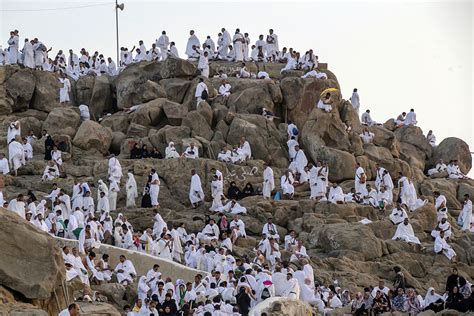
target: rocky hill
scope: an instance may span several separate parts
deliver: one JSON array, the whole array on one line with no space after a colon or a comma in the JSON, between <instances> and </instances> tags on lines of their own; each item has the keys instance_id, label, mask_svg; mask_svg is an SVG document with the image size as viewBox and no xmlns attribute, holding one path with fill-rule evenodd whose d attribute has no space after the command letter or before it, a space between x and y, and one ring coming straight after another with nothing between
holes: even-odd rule
<instances>
[{"instance_id":1,"label":"rocky hill","mask_svg":"<svg viewBox=\"0 0 474 316\"><path fill-rule=\"evenodd\" d=\"M160 200L162 217L169 222L185 222L189 233L201 230L210 204L210 170L213 166L224 173L226 193L229 182L234 181L241 187L248 182L261 187L263 161L268 162L274 170L278 190L280 177L289 164L285 120L293 120L301 130L300 144L311 161L323 160L329 163L329 182L339 182L346 193L353 185L355 163L359 162L366 171L369 181L375 180L375 163L386 168L395 180L400 171L414 181L417 192L431 202L410 215L410 222L425 249L415 248L403 242L391 240L396 228L388 219L391 208L383 213L369 206L353 204L335 205L310 201L308 187L298 187L294 200L266 201L259 197L247 197L241 203L249 212L243 218L250 237L237 243L234 252L238 255L250 254L267 216L272 216L282 236L292 229L296 230L308 250L318 280L329 284L336 277L342 287L359 291L363 286L376 285L380 278L391 284L393 277L392 266L401 266L409 284L422 291L432 286L441 291L452 266L445 256L434 254L430 233L436 224L436 214L431 193L436 189L447 197L451 223L454 233L451 243L457 253L460 273L471 280L474 276L472 241L474 234L459 231L455 222L461 206L460 200L466 192L474 197L474 181L426 177L424 172L439 160L458 159L462 172L467 173L473 167L467 144L458 138L447 138L436 147L431 147L419 127L408 126L396 129L390 120L382 126L369 127L375 135L373 144L363 145L359 135L361 128L360 120L349 101L342 100L336 75L325 69L329 79L301 79L298 70L280 76L278 65L265 66L274 80L228 78L233 92L226 102L216 94L221 79L205 79L212 101L201 103L197 110L194 95L198 79L196 67L187 61L170 58L163 62L144 62L130 66L117 76L84 76L72 84L72 106L59 104L59 83L55 74L10 66L0 67L0 148L6 149L6 129L9 122L19 119L23 136L31 130L39 137L44 128L53 138L66 144L67 152L63 153L65 177L57 180L59 186L70 193L75 176L95 184L107 175L107 153L113 153L119 156L124 171L133 169L139 188L144 186L150 167L156 168L161 179ZM18 177L4 176L3 194L9 199L30 189L40 197L51 190L51 184L40 179L45 166L43 159L44 145L41 140L34 144L35 158L20 169ZM169 141L174 141L179 152L192 141L198 146L201 159L187 160L129 159L131 146L136 143L158 148L162 154ZM237 145L242 135L251 143L253 159L242 165L226 164L214 160L224 145ZM126 214L137 231L153 226L151 209L125 209L125 189L121 190L117 211ZM190 209L188 198L191 169L196 169L202 180L208 203L196 209ZM330 114L314 108L322 92L331 87L334 109ZM221 69L231 75L239 65L231 63L211 62L211 77ZM81 122L78 109L79 104L89 104L92 120ZM260 114L263 107L273 111L279 117L270 122ZM135 113L129 114L122 110L138 104L144 104ZM353 125L353 132L346 133L343 124L347 120ZM248 69L254 72L264 66L248 63ZM357 222L366 217L373 222L367 226Z\"/></svg>"}]
</instances>

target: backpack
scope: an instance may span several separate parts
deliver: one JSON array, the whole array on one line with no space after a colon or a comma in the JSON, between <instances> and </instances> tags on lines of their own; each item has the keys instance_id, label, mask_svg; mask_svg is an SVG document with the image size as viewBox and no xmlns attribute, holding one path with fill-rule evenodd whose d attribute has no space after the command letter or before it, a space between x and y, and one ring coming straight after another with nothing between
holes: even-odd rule
<instances>
[{"instance_id":1,"label":"backpack","mask_svg":"<svg viewBox=\"0 0 474 316\"><path fill-rule=\"evenodd\" d=\"M274 198L275 201L279 201L281 199L281 195L280 192L276 192Z\"/></svg>"},{"instance_id":2,"label":"backpack","mask_svg":"<svg viewBox=\"0 0 474 316\"><path fill-rule=\"evenodd\" d=\"M207 90L203 90L201 94L201 99L203 100L207 100L208 98L208 94Z\"/></svg>"},{"instance_id":3,"label":"backpack","mask_svg":"<svg viewBox=\"0 0 474 316\"><path fill-rule=\"evenodd\" d=\"M292 131L292 132L294 136L298 136L299 132L297 128L295 126Z\"/></svg>"},{"instance_id":4,"label":"backpack","mask_svg":"<svg viewBox=\"0 0 474 316\"><path fill-rule=\"evenodd\" d=\"M271 297L270 293L268 289L269 288L264 288L262 291L261 295L261 299L264 300Z\"/></svg>"}]
</instances>

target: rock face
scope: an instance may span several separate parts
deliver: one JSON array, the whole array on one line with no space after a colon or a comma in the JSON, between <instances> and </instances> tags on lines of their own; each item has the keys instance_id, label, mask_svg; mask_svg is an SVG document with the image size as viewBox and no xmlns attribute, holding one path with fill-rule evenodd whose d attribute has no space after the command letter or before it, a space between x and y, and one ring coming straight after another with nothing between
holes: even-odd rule
<instances>
[{"instance_id":1,"label":"rock face","mask_svg":"<svg viewBox=\"0 0 474 316\"><path fill-rule=\"evenodd\" d=\"M307 304L301 301L297 300L291 300L279 298L270 298L256 305L249 313L249 315L262 315L264 314L270 316L284 316L307 315L312 315L312 308Z\"/></svg>"},{"instance_id":2,"label":"rock face","mask_svg":"<svg viewBox=\"0 0 474 316\"><path fill-rule=\"evenodd\" d=\"M110 129L102 126L95 122L89 120L82 122L73 140L73 144L78 147L85 150L89 150L94 149L103 154L106 154L111 143L112 139L112 133Z\"/></svg>"},{"instance_id":3,"label":"rock face","mask_svg":"<svg viewBox=\"0 0 474 316\"><path fill-rule=\"evenodd\" d=\"M471 170L472 166L472 158L469 147L464 141L458 138L450 137L445 139L436 147L434 149L431 165L434 166L442 158L446 163L452 160L458 160L461 171L466 174Z\"/></svg>"},{"instance_id":4,"label":"rock face","mask_svg":"<svg viewBox=\"0 0 474 316\"><path fill-rule=\"evenodd\" d=\"M46 119L43 124L43 129L46 129L50 135L67 135L73 138L79 126L81 121L80 116L77 111L70 107L65 107L63 108L56 108L51 111Z\"/></svg>"},{"instance_id":5,"label":"rock face","mask_svg":"<svg viewBox=\"0 0 474 316\"><path fill-rule=\"evenodd\" d=\"M52 292L62 281L65 277L65 273L63 260L58 248L56 248L52 239L46 234L40 231L32 225L25 225L25 221L11 211L0 208L0 217L2 224L2 228L0 231L0 239L2 242L2 246L0 250L2 259L0 262L0 279L2 285L20 293L27 298L34 299L45 299L50 297Z\"/></svg>"},{"instance_id":6,"label":"rock face","mask_svg":"<svg viewBox=\"0 0 474 316\"><path fill-rule=\"evenodd\" d=\"M252 255L251 251L266 219L272 216L282 237L292 229L297 231L307 250L319 281L329 285L335 276L348 290L358 291L365 286L375 285L380 278L390 284L393 280L392 266L400 265L408 283L423 292L429 285L441 290L451 269L450 262L443 256L434 254L430 233L436 224L436 211L432 203L432 191L439 190L448 198L449 218L454 234L450 242L458 255L458 267L463 276L474 276L472 237L469 233L461 233L456 223L464 193L474 195L474 181L428 178L423 173L440 159L459 160L462 172L468 172L472 165L468 146L458 138L448 138L432 149L419 127L396 128L392 120L381 126L369 127L375 135L373 144L363 144L359 135L362 130L359 118L350 102L342 99L337 78L326 69L329 79L301 79L301 70L279 74L283 65L254 63L247 65L252 72L263 70L279 81L229 78L233 93L226 99L216 94L222 80L216 78L204 79L209 91L209 100L197 104L194 94L199 80L195 65L183 60L170 58L164 62L143 62L129 66L117 76L86 76L73 83L71 105L58 104L59 83L55 74L23 69L18 66L0 66L0 124L4 127L13 120L21 121L23 137L32 129L38 137L44 128L58 141L63 140L69 148L63 155L65 177L57 180L69 195L75 176L91 184L107 177L107 153L114 153L120 158L124 173L129 169L133 170L139 188L144 188L150 168L156 168L160 177L160 213L167 223L185 223L188 234L202 230L211 202L210 190L211 168L219 169L224 175L224 193L233 181L241 188L249 182L255 189L262 187L263 162L269 163L274 172L276 187L273 194L282 189L279 179L288 165L287 120L295 121L299 130L298 141L310 163L328 162L329 181L339 183L346 193L354 186L354 168L357 161L362 164L371 185L376 176L376 163L387 169L396 183L401 172L413 181L418 197L427 199L431 202L409 215L415 233L420 239L424 250L391 239L397 228L388 220L391 206L383 213L370 206L353 204L333 205L309 200L309 188L307 184L295 188L294 200L263 200L258 196L247 197L239 202L249 211L243 217L249 237L235 244L235 255ZM16 222L8 217L2 221L0 234L4 250L9 252L0 261L0 283L11 289L36 300L40 297L51 315L55 298L50 295L61 272L57 272L56 253L50 249L47 237L27 225L10 232ZM44 141L34 143L35 157L19 170L19 176L2 175L0 182L5 201L31 189L40 197L51 191L51 183L41 181L40 176L46 164L43 159ZM178 159L166 160L150 159L130 160L130 149L134 144L156 147L162 154L172 140L180 153L193 141L202 157L196 160ZM126 195L123 183L118 198L119 209L111 215L123 212L138 232L153 226L152 209L124 209ZM238 145L243 135L250 144L253 158L238 165L214 160L222 147ZM190 210L189 191L191 169L198 170L206 197L204 205ZM266 314L285 315L299 315L304 311L292 303L277 302ZM330 88L334 109L328 114L315 107L323 91ZM240 67L237 63L212 62L211 75L221 70L230 75ZM92 120L81 123L77 109L80 104L89 104ZM9 257L26 256L26 252L34 254L33 263L41 267L39 275L29 261L14 261ZM260 115L263 106L273 111L276 117L271 121ZM0 145L6 149L6 132L0 132ZM121 111L134 105L142 105L132 113ZM352 125L352 131L346 132L344 125L346 121ZM372 223L365 226L358 222L368 218ZM398 198L398 188L394 188L394 198ZM283 258L288 260L288 253L283 251ZM52 263L43 270L42 263ZM23 276L20 269L28 269Z\"/></svg>"}]
</instances>

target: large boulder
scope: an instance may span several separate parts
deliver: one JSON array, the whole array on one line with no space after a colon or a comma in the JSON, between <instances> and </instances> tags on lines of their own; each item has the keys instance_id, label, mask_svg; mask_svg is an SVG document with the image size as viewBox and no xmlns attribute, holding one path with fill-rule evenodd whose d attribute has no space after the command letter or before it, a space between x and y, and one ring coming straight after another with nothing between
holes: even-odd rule
<instances>
[{"instance_id":1,"label":"large boulder","mask_svg":"<svg viewBox=\"0 0 474 316\"><path fill-rule=\"evenodd\" d=\"M373 260L379 258L383 255L383 242L376 237L371 229L365 225L350 223L337 223L331 224L319 225L313 228L308 239L309 244L311 248L319 248L324 250L330 256L340 257L345 256L359 259L363 261L368 260Z\"/></svg>"},{"instance_id":2,"label":"large boulder","mask_svg":"<svg viewBox=\"0 0 474 316\"><path fill-rule=\"evenodd\" d=\"M425 154L427 158L431 157L432 153L432 146L428 142L421 129L421 128L414 126L404 126L395 130L395 136L400 142L404 142L412 145L416 147L420 150Z\"/></svg>"},{"instance_id":3,"label":"large boulder","mask_svg":"<svg viewBox=\"0 0 474 316\"><path fill-rule=\"evenodd\" d=\"M434 166L441 158L447 163L451 160L458 160L461 171L466 174L471 170L472 166L472 158L468 144L462 140L458 138L454 137L450 137L443 140L438 146L434 148L433 154L430 166Z\"/></svg>"},{"instance_id":4,"label":"large boulder","mask_svg":"<svg viewBox=\"0 0 474 316\"><path fill-rule=\"evenodd\" d=\"M199 136L204 138L207 140L211 140L213 132L209 124L203 116L197 111L190 111L183 120L182 125L190 128L192 137Z\"/></svg>"},{"instance_id":5,"label":"large boulder","mask_svg":"<svg viewBox=\"0 0 474 316\"><path fill-rule=\"evenodd\" d=\"M73 140L73 145L78 147L84 150L92 151L96 151L102 154L106 154L109 148L112 141L112 131L108 128L103 126L93 121L90 120L82 122Z\"/></svg>"},{"instance_id":6,"label":"large boulder","mask_svg":"<svg viewBox=\"0 0 474 316\"><path fill-rule=\"evenodd\" d=\"M270 164L278 167L285 168L288 166L288 161L283 138L278 131L273 123L268 121L262 115L242 114L237 116L232 120L227 137L227 143L234 145L239 144L241 137L244 136L249 141L252 151L252 157L258 159L264 160Z\"/></svg>"},{"instance_id":7,"label":"large boulder","mask_svg":"<svg viewBox=\"0 0 474 316\"><path fill-rule=\"evenodd\" d=\"M0 208L0 220L2 223L2 228L0 231L0 239L2 246L0 249L0 276L1 284L10 289L19 293L27 299L47 299L51 296L53 291L62 283L65 278L65 273L64 262L59 249L51 237L23 219L13 212Z\"/></svg>"},{"instance_id":8,"label":"large boulder","mask_svg":"<svg viewBox=\"0 0 474 316\"><path fill-rule=\"evenodd\" d=\"M57 77L54 73L43 71L34 72L34 74L36 81L34 96L32 104L29 106L34 109L46 112L51 112L54 108L63 106L59 102L59 91L62 86L59 81Z\"/></svg>"},{"instance_id":9,"label":"large boulder","mask_svg":"<svg viewBox=\"0 0 474 316\"><path fill-rule=\"evenodd\" d=\"M311 114L309 120L307 120L302 129L301 134L302 144L305 149L315 145L323 145L345 151L349 151L351 144L349 140L348 135L344 129L343 125L339 118L338 114L334 113L326 113L319 109L314 109Z\"/></svg>"},{"instance_id":10,"label":"large boulder","mask_svg":"<svg viewBox=\"0 0 474 316\"><path fill-rule=\"evenodd\" d=\"M46 129L50 135L68 135L73 138L81 122L80 115L71 107L62 107L53 109L48 115L46 119L43 124L43 129Z\"/></svg>"},{"instance_id":11,"label":"large boulder","mask_svg":"<svg viewBox=\"0 0 474 316\"><path fill-rule=\"evenodd\" d=\"M378 146L382 146L389 149L394 157L399 157L399 148L400 144L395 136L395 134L389 130L381 126L376 125L369 128L370 132L374 133L374 136L373 143Z\"/></svg>"},{"instance_id":12,"label":"large boulder","mask_svg":"<svg viewBox=\"0 0 474 316\"><path fill-rule=\"evenodd\" d=\"M85 104L88 105L92 116L97 119L105 113L112 111L112 91L110 82L111 78L105 75L101 75L103 76L96 77L93 87L91 97L89 101L90 102Z\"/></svg>"},{"instance_id":13,"label":"large boulder","mask_svg":"<svg viewBox=\"0 0 474 316\"><path fill-rule=\"evenodd\" d=\"M163 104L168 100L164 98L158 98L143 104L139 108L136 112L133 113L133 117L131 122L145 126L155 126L159 123L162 118L163 110Z\"/></svg>"},{"instance_id":14,"label":"large boulder","mask_svg":"<svg viewBox=\"0 0 474 316\"><path fill-rule=\"evenodd\" d=\"M356 160L354 156L348 152L339 150L315 143L313 144L305 142L305 150L307 157L311 159L313 162L320 161L328 163L329 171L329 180L332 182L338 182L354 178L354 169L356 162Z\"/></svg>"},{"instance_id":15,"label":"large boulder","mask_svg":"<svg viewBox=\"0 0 474 316\"><path fill-rule=\"evenodd\" d=\"M95 80L99 77L90 75L85 75L87 76L82 76L76 81L75 88L75 98L76 100L78 105L83 104L89 105L90 107L90 102L92 97L94 86Z\"/></svg>"},{"instance_id":16,"label":"large boulder","mask_svg":"<svg viewBox=\"0 0 474 316\"><path fill-rule=\"evenodd\" d=\"M161 78L160 71L161 65L157 62L139 62L131 65L127 67L115 78L117 106L120 109L144 103L160 97L166 97L167 94L163 95L164 91L163 87L156 83Z\"/></svg>"},{"instance_id":17,"label":"large boulder","mask_svg":"<svg viewBox=\"0 0 474 316\"><path fill-rule=\"evenodd\" d=\"M160 85L162 85L166 92L167 98L174 102L182 103L187 92L191 84L192 83L188 80L180 78L171 78L165 79L160 80Z\"/></svg>"},{"instance_id":18,"label":"large boulder","mask_svg":"<svg viewBox=\"0 0 474 316\"><path fill-rule=\"evenodd\" d=\"M102 126L110 128L113 132L121 132L126 133L129 127L129 119L131 115L128 114L124 112L118 112L111 115L105 116L101 122L100 123Z\"/></svg>"},{"instance_id":19,"label":"large boulder","mask_svg":"<svg viewBox=\"0 0 474 316\"><path fill-rule=\"evenodd\" d=\"M174 102L167 100L163 105L162 107L164 114L167 119L168 123L171 125L177 126L181 125L184 118L185 118L188 113L188 109L185 105Z\"/></svg>"},{"instance_id":20,"label":"large boulder","mask_svg":"<svg viewBox=\"0 0 474 316\"><path fill-rule=\"evenodd\" d=\"M171 78L175 78L182 77L187 78L195 75L197 68L193 64L186 60L180 58L169 57L165 61L161 62L161 67L160 74L163 79Z\"/></svg>"},{"instance_id":21,"label":"large boulder","mask_svg":"<svg viewBox=\"0 0 474 316\"><path fill-rule=\"evenodd\" d=\"M302 127L308 119L309 115L315 107L320 98L321 93L328 88L339 88L337 80L321 79L310 78L304 79L297 77L287 77L281 80L280 85L283 97L283 104L288 112L288 119L294 122L297 126Z\"/></svg>"},{"instance_id":22,"label":"large boulder","mask_svg":"<svg viewBox=\"0 0 474 316\"><path fill-rule=\"evenodd\" d=\"M7 95L13 100L12 109L14 112L24 110L29 108L29 105L35 90L36 80L32 70L24 68L26 69L21 69L13 74L11 77L9 77L5 84Z\"/></svg>"}]
</instances>

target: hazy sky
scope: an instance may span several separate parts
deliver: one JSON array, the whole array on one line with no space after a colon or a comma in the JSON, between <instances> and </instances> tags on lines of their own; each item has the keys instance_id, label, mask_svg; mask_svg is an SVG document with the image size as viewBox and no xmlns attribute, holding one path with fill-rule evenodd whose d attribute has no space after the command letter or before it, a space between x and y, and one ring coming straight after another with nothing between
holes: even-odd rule
<instances>
[{"instance_id":1,"label":"hazy sky","mask_svg":"<svg viewBox=\"0 0 474 316\"><path fill-rule=\"evenodd\" d=\"M328 62L330 70L337 75L344 97L349 98L353 88L358 87L361 99L362 109L371 108L373 119L382 122L414 107L420 124L425 133L432 128L439 141L446 137L456 136L466 140L474 152L473 105L473 1L419 2L372 1L290 2L204 2L123 0L126 10L119 12L120 30L120 46L131 47L143 38L147 47L165 30L183 55L189 30L194 29L200 40L205 40L206 35L211 35L215 41L221 27L226 27L232 34L237 27L249 34L253 43L260 34L267 34L269 28L274 28L281 46L293 47L299 51L313 49L321 62ZM58 49L66 50L72 48L77 52L82 46L91 51L97 50L115 59L115 17L113 1L24 1L0 0L0 42L5 48L9 30L20 29L21 43L25 37L37 37L49 47L53 46L53 57ZM87 5L106 4L87 8L50 11L8 11L13 10L34 10Z\"/></svg>"}]
</instances>

